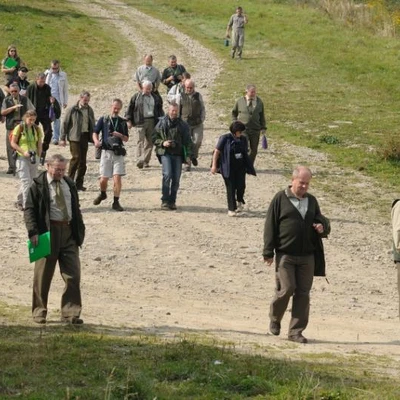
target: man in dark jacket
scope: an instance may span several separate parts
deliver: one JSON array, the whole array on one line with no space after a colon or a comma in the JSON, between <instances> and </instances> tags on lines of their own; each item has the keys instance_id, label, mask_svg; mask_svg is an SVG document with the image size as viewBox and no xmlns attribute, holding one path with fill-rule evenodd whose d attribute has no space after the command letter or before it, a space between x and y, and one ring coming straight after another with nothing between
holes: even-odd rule
<instances>
[{"instance_id":1,"label":"man in dark jacket","mask_svg":"<svg viewBox=\"0 0 400 400\"><path fill-rule=\"evenodd\" d=\"M29 238L34 246L38 245L39 235L50 231L51 249L50 255L35 262L33 286L33 292L32 311L34 322L41 324L46 323L48 295L56 264L58 260L62 278L65 282L65 286L61 301L61 321L73 324L82 324L83 322L80 316L82 305L80 287L80 270L79 247L84 242L85 228L80 209L78 194L75 185L69 178L64 176L66 169L67 161L61 154L55 154L47 161L47 171L42 172L33 182L29 191L24 212L24 216Z\"/></svg>"},{"instance_id":2,"label":"man in dark jacket","mask_svg":"<svg viewBox=\"0 0 400 400\"><path fill-rule=\"evenodd\" d=\"M176 198L179 187L183 161L190 162L192 141L189 132L189 125L178 117L178 105L174 104L170 104L168 110L168 114L160 119L154 130L153 137L153 142L156 147L157 156L160 157L162 165L162 175L163 173L162 186L161 209L166 210L176 210Z\"/></svg>"},{"instance_id":3,"label":"man in dark jacket","mask_svg":"<svg viewBox=\"0 0 400 400\"><path fill-rule=\"evenodd\" d=\"M164 115L163 109L162 98L152 92L153 85L150 81L146 80L142 84L142 89L131 98L125 117L127 119L128 127L131 128L132 126L137 127L138 134L137 149L137 166L140 170L144 167L149 167L153 145L152 142L152 135L158 119Z\"/></svg>"},{"instance_id":4,"label":"man in dark jacket","mask_svg":"<svg viewBox=\"0 0 400 400\"><path fill-rule=\"evenodd\" d=\"M52 132L51 119L49 115L50 108L54 106L54 114L55 118L59 118L61 114L61 109L58 102L51 94L51 87L45 83L46 77L44 73L39 73L36 77L36 81L28 86L26 94L34 106L37 114L36 124L41 123L43 128L44 136L42 151L40 158L41 165L44 165L45 156L50 144L52 136Z\"/></svg>"},{"instance_id":5,"label":"man in dark jacket","mask_svg":"<svg viewBox=\"0 0 400 400\"><path fill-rule=\"evenodd\" d=\"M10 85L9 89L10 95L3 100L1 110L1 115L6 117L6 145L8 164L7 174L15 174L16 170L16 163L15 158L12 157L13 151L10 141L10 135L16 126L21 122L24 115L28 110L35 110L34 106L28 98L19 94L20 90L18 85L15 83Z\"/></svg>"},{"instance_id":6,"label":"man in dark jacket","mask_svg":"<svg viewBox=\"0 0 400 400\"><path fill-rule=\"evenodd\" d=\"M309 317L310 295L315 270L319 270L320 266L316 265L317 258L315 253L319 247L318 237L326 237L329 233L329 220L322 216L318 203L315 197L307 193L312 174L309 168L300 166L294 169L292 177L292 185L276 194L269 206L265 223L263 257L267 265L271 265L275 254L276 287L275 294L270 307L270 330L273 335L280 335L281 321L286 310L291 296L293 296L292 305L292 316L289 327L288 340L300 343L307 343L307 339L301 334L307 327ZM319 262L324 262L323 257L318 257Z\"/></svg>"},{"instance_id":7,"label":"man in dark jacket","mask_svg":"<svg viewBox=\"0 0 400 400\"><path fill-rule=\"evenodd\" d=\"M76 186L78 191L84 191L87 189L83 185L85 176L87 169L87 159L88 145L91 140L95 124L94 110L89 106L90 98L90 93L84 90L80 95L79 100L76 105L72 106L66 111L62 127L59 145L65 147L67 138L69 140L71 156L72 156L69 166L68 175L72 180L75 180Z\"/></svg>"}]
</instances>

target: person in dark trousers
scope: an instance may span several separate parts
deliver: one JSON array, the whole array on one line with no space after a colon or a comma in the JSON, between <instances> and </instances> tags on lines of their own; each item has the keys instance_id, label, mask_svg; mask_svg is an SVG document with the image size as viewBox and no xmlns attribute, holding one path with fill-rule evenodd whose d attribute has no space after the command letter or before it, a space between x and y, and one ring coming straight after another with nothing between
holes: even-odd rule
<instances>
[{"instance_id":1,"label":"person in dark trousers","mask_svg":"<svg viewBox=\"0 0 400 400\"><path fill-rule=\"evenodd\" d=\"M251 159L254 165L257 154L260 136L261 134L265 134L267 127L263 101L257 96L255 85L250 84L246 86L246 94L237 100L232 111L232 121L239 120L245 124L246 128L245 133L249 141L250 155Z\"/></svg>"},{"instance_id":2,"label":"person in dark trousers","mask_svg":"<svg viewBox=\"0 0 400 400\"><path fill-rule=\"evenodd\" d=\"M13 155L13 149L11 146L11 134L16 126L21 123L23 116L29 110L35 110L34 106L28 98L19 94L19 89L18 84L14 83L9 86L10 95L6 97L3 101L1 109L1 115L7 119L5 120L6 126L6 145L8 164L7 174L16 174L16 161Z\"/></svg>"},{"instance_id":3,"label":"person in dark trousers","mask_svg":"<svg viewBox=\"0 0 400 400\"><path fill-rule=\"evenodd\" d=\"M49 114L50 112L50 108L53 107L55 118L60 118L61 110L59 103L51 94L51 87L45 83L46 77L44 73L39 73L36 77L36 81L28 86L26 94L34 106L37 114L37 119L35 124L37 125L41 124L43 129L44 137L42 150L42 154L40 156L40 162L43 166L48 148L49 148L52 137L52 128L51 124L52 122Z\"/></svg>"},{"instance_id":4,"label":"person in dark trousers","mask_svg":"<svg viewBox=\"0 0 400 400\"><path fill-rule=\"evenodd\" d=\"M90 93L84 90L80 95L79 100L76 105L67 109L63 122L59 145L65 147L67 138L69 140L70 150L72 157L69 165L68 176L75 181L78 191L85 191L86 187L83 185L85 176L87 169L87 155L89 142L92 138L95 124L94 110L89 106L90 98Z\"/></svg>"},{"instance_id":5,"label":"person in dark trousers","mask_svg":"<svg viewBox=\"0 0 400 400\"><path fill-rule=\"evenodd\" d=\"M47 162L47 171L42 172L33 182L29 190L24 215L28 236L34 246L38 245L39 235L50 231L51 251L50 255L35 261L33 285L32 313L34 322L45 325L48 311L48 295L56 264L58 262L65 285L61 300L61 321L79 326L83 321L80 317L82 306L80 284L81 273L80 268L79 248L83 243L85 235L85 226L81 214L78 195L75 185L72 180L65 176L67 161L61 154L53 154Z\"/></svg>"},{"instance_id":6,"label":"person in dark trousers","mask_svg":"<svg viewBox=\"0 0 400 400\"><path fill-rule=\"evenodd\" d=\"M289 300L293 296L288 336L288 340L299 343L308 343L307 339L302 334L308 325L310 304L310 292L313 281L313 276L325 276L325 265L322 242L321 238L327 236L330 232L329 220L321 214L318 202L315 197L308 193L308 189L312 176L310 169L299 165L292 173L292 184L275 195L270 204L265 221L263 258L266 264L271 266L275 255L276 289L270 308L270 332L274 335L280 335L281 321L287 308Z\"/></svg>"},{"instance_id":7,"label":"person in dark trousers","mask_svg":"<svg viewBox=\"0 0 400 400\"><path fill-rule=\"evenodd\" d=\"M243 211L245 203L244 197L246 185L245 179L247 173L255 176L256 174L253 164L248 154L248 147L247 138L242 134L246 128L244 124L239 121L235 121L230 126L230 133L225 134L220 137L213 154L211 170L213 174L220 172L224 180L227 192L228 212L228 216L234 217Z\"/></svg>"}]
</instances>

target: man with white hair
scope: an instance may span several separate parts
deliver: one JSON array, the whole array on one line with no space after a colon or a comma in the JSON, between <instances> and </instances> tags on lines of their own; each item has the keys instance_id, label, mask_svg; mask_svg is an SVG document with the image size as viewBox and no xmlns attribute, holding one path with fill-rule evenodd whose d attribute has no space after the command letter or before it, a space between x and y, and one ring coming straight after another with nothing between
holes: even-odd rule
<instances>
[{"instance_id":1,"label":"man with white hair","mask_svg":"<svg viewBox=\"0 0 400 400\"><path fill-rule=\"evenodd\" d=\"M142 84L142 89L133 95L131 99L127 110L125 116L127 120L128 128L137 127L138 136L137 147L137 167L140 169L149 167L153 145L152 142L152 136L154 128L160 117L164 115L162 101L161 97L152 92L153 85L151 81L145 80Z\"/></svg>"},{"instance_id":2,"label":"man with white hair","mask_svg":"<svg viewBox=\"0 0 400 400\"><path fill-rule=\"evenodd\" d=\"M177 103L180 108L180 116L183 121L187 122L190 128L190 135L193 142L191 162L194 166L198 166L198 161L199 149L201 146L203 138L203 123L205 119L205 108L202 96L199 92L195 91L195 82L191 79L187 79L184 84L185 92L177 97ZM190 171L191 166L190 164L186 167L186 171Z\"/></svg>"}]
</instances>

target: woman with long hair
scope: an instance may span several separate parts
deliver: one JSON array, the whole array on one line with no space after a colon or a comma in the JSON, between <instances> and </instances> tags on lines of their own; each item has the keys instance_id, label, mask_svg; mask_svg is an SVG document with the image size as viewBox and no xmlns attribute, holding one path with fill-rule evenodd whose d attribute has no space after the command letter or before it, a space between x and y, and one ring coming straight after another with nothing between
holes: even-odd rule
<instances>
[{"instance_id":1,"label":"woman with long hair","mask_svg":"<svg viewBox=\"0 0 400 400\"><path fill-rule=\"evenodd\" d=\"M1 66L1 70L5 76L5 85L12 79L17 78L18 74L18 70L21 66L25 66L18 55L17 49L15 45L11 45L7 47L7 52L4 59L2 61Z\"/></svg>"}]
</instances>

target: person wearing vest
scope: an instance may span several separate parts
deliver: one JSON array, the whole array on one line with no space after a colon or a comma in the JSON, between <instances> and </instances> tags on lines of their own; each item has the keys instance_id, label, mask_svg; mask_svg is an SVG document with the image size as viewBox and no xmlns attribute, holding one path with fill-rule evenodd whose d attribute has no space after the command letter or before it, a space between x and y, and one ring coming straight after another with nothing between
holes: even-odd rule
<instances>
[{"instance_id":1,"label":"person wearing vest","mask_svg":"<svg viewBox=\"0 0 400 400\"><path fill-rule=\"evenodd\" d=\"M13 156L13 149L11 146L11 135L14 129L22 120L23 115L29 110L35 110L35 108L31 101L26 97L19 94L20 90L17 83L12 83L9 88L10 95L5 98L2 104L1 111L1 115L6 117L6 145L8 164L7 174L15 174L16 168L15 158Z\"/></svg>"},{"instance_id":2,"label":"person wearing vest","mask_svg":"<svg viewBox=\"0 0 400 400\"><path fill-rule=\"evenodd\" d=\"M12 135L11 146L16 152L16 171L21 183L16 205L19 210L24 210L29 189L30 186L33 180L38 174L38 157L41 153L42 149L43 133L40 127L35 124L37 116L36 112L33 110L28 110L23 117L23 121L14 128Z\"/></svg>"},{"instance_id":3,"label":"person wearing vest","mask_svg":"<svg viewBox=\"0 0 400 400\"><path fill-rule=\"evenodd\" d=\"M162 98L151 91L153 86L150 81L145 80L142 84L142 89L133 95L131 99L127 110L125 116L127 120L128 128L136 127L138 136L136 152L137 160L137 166L139 169L148 168L151 158L153 144L152 143L152 136L154 128L160 117L164 116Z\"/></svg>"},{"instance_id":4,"label":"person wearing vest","mask_svg":"<svg viewBox=\"0 0 400 400\"><path fill-rule=\"evenodd\" d=\"M187 79L184 84L185 88L185 92L181 95L177 97L177 103L180 107L180 116L183 121L187 122L190 128L190 135L193 142L191 162L194 166L198 165L199 150L202 144L204 127L202 126L205 119L205 106L201 94L195 90L195 82L191 79ZM190 171L191 167L190 163L186 166L186 171Z\"/></svg>"},{"instance_id":5,"label":"person wearing vest","mask_svg":"<svg viewBox=\"0 0 400 400\"><path fill-rule=\"evenodd\" d=\"M111 114L102 117L98 120L93 132L93 141L96 148L101 148L100 173L100 193L93 202L94 205L98 205L107 198L107 192L108 180L112 177L114 184L114 199L112 205L112 209L120 212L125 211L119 202L120 194L122 186L122 178L126 173L124 160L126 152L123 144L127 142L129 138L128 129L126 120L120 117L119 114L122 108L122 101L117 98L113 100L111 108ZM102 141L99 140L100 132L102 133Z\"/></svg>"},{"instance_id":6,"label":"person wearing vest","mask_svg":"<svg viewBox=\"0 0 400 400\"><path fill-rule=\"evenodd\" d=\"M232 121L236 121L238 120L244 123L246 127L245 133L249 141L250 153L250 157L254 165L257 154L260 136L260 134L264 134L267 129L266 119L264 109L264 105L261 99L256 94L256 89L255 85L250 84L246 86L246 92L245 96L238 99L232 111Z\"/></svg>"},{"instance_id":7,"label":"person wearing vest","mask_svg":"<svg viewBox=\"0 0 400 400\"><path fill-rule=\"evenodd\" d=\"M393 260L396 265L397 269L397 280L399 300L399 318L400 316L400 203L400 199L396 199L392 204L391 217L392 224L393 246Z\"/></svg>"}]
</instances>

